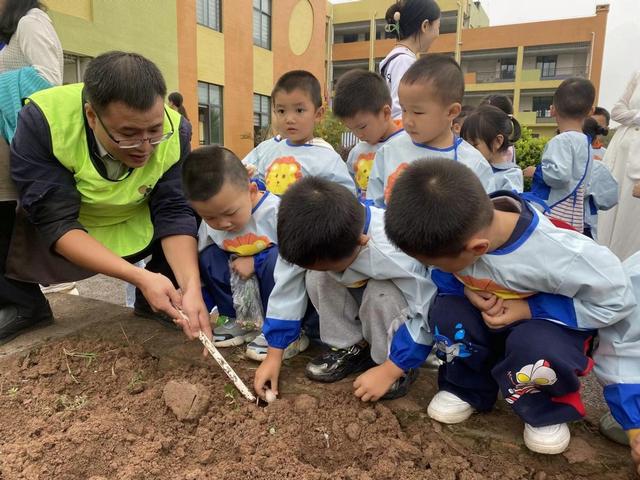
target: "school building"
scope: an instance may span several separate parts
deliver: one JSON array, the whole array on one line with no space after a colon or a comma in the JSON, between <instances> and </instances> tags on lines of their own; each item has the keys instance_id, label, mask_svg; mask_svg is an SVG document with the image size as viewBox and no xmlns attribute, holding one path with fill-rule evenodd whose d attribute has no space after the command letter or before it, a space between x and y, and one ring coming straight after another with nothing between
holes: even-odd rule
<instances>
[{"instance_id":1,"label":"school building","mask_svg":"<svg viewBox=\"0 0 640 480\"><path fill-rule=\"evenodd\" d=\"M476 106L487 94L504 94L512 99L518 120L539 135L552 136L558 126L550 115L553 92L565 78L576 76L590 79L598 91L601 75L607 18L609 5L597 5L594 15L589 17L490 27L481 1L463 0L437 0L442 10L440 36L434 43L429 52L451 54L459 61L465 74L466 92L464 102ZM328 74L332 86L344 71L354 68L377 69L378 64L394 46L394 39L384 39L385 11L392 2L388 0L361 0L354 2L334 5L330 12L329 35L332 40Z\"/></svg>"},{"instance_id":2,"label":"school building","mask_svg":"<svg viewBox=\"0 0 640 480\"><path fill-rule=\"evenodd\" d=\"M327 85L326 64L328 43L326 35L328 8L327 0L44 0L65 52L64 83L80 82L90 58L111 50L135 51L153 60L164 74L169 91L180 91L185 99L185 107L193 126L193 146L222 142L242 157L263 137L270 118L270 93L274 83L281 74L291 69L305 69L314 73L323 85Z\"/></svg>"}]
</instances>

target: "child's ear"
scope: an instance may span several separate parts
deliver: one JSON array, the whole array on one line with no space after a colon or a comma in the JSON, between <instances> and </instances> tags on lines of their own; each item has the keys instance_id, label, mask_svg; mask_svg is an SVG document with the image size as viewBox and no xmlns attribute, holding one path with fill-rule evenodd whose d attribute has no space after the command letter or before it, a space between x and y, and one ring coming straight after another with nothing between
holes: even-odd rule
<instances>
[{"instance_id":1,"label":"child's ear","mask_svg":"<svg viewBox=\"0 0 640 480\"><path fill-rule=\"evenodd\" d=\"M554 105L552 104L550 107L550 116L552 117L556 117L557 115L557 113Z\"/></svg>"},{"instance_id":2,"label":"child's ear","mask_svg":"<svg viewBox=\"0 0 640 480\"><path fill-rule=\"evenodd\" d=\"M358 240L358 244L361 246L366 246L369 240L369 236L365 235L366 234L361 234Z\"/></svg>"},{"instance_id":3,"label":"child's ear","mask_svg":"<svg viewBox=\"0 0 640 480\"><path fill-rule=\"evenodd\" d=\"M458 117L461 111L461 107L462 107L460 103L457 102L450 105L448 111L448 115L447 115L450 121L452 121L457 117Z\"/></svg>"},{"instance_id":4,"label":"child's ear","mask_svg":"<svg viewBox=\"0 0 640 480\"><path fill-rule=\"evenodd\" d=\"M488 239L478 238L472 238L465 246L465 250L470 253L478 257L484 255L488 251L490 243Z\"/></svg>"},{"instance_id":5,"label":"child's ear","mask_svg":"<svg viewBox=\"0 0 640 480\"><path fill-rule=\"evenodd\" d=\"M503 134L498 134L497 136L492 142L491 148L492 152L497 152L504 143L505 139Z\"/></svg>"},{"instance_id":6,"label":"child's ear","mask_svg":"<svg viewBox=\"0 0 640 480\"><path fill-rule=\"evenodd\" d=\"M382 112L383 112L384 119L387 123L390 119L391 121L392 110L390 105L385 105L383 108Z\"/></svg>"},{"instance_id":7,"label":"child's ear","mask_svg":"<svg viewBox=\"0 0 640 480\"><path fill-rule=\"evenodd\" d=\"M321 121L325 113L325 109L324 105L317 108L315 115L315 119L317 123L318 122Z\"/></svg>"}]
</instances>

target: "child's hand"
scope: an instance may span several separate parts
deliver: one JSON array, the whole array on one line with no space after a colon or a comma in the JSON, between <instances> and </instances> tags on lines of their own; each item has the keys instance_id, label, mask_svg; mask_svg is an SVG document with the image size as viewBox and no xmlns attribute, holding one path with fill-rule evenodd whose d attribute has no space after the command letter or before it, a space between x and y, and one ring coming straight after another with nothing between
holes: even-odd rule
<instances>
[{"instance_id":1,"label":"child's hand","mask_svg":"<svg viewBox=\"0 0 640 480\"><path fill-rule=\"evenodd\" d=\"M634 184L634 187L632 193L633 197L640 198L640 182L638 182Z\"/></svg>"},{"instance_id":2,"label":"child's hand","mask_svg":"<svg viewBox=\"0 0 640 480\"><path fill-rule=\"evenodd\" d=\"M392 362L387 360L382 364L372 368L357 377L353 384L355 390L354 394L364 402L371 401L376 401L386 393L396 380L402 376L404 372Z\"/></svg>"},{"instance_id":3,"label":"child's hand","mask_svg":"<svg viewBox=\"0 0 640 480\"><path fill-rule=\"evenodd\" d=\"M525 300L515 299L517 300L506 300L502 302L502 312L496 315L491 315L485 312L482 312L483 319L489 328L502 328L518 321L531 319L531 312L527 301Z\"/></svg>"},{"instance_id":4,"label":"child's hand","mask_svg":"<svg viewBox=\"0 0 640 480\"><path fill-rule=\"evenodd\" d=\"M503 300L499 297L491 293L480 291L474 291L466 287L465 286L464 291L466 298L479 310L491 316L495 316L501 314L503 311Z\"/></svg>"},{"instance_id":5,"label":"child's hand","mask_svg":"<svg viewBox=\"0 0 640 480\"><path fill-rule=\"evenodd\" d=\"M631 455L636 467L636 472L640 477L640 430L634 430L629 432L631 451Z\"/></svg>"},{"instance_id":6,"label":"child's hand","mask_svg":"<svg viewBox=\"0 0 640 480\"><path fill-rule=\"evenodd\" d=\"M526 178L531 178L534 176L536 168L535 166L528 166L530 167L526 167L523 171L523 176Z\"/></svg>"},{"instance_id":7,"label":"child's hand","mask_svg":"<svg viewBox=\"0 0 640 480\"><path fill-rule=\"evenodd\" d=\"M266 389L270 389L277 397L278 393L278 388L279 374L282 362L283 350L270 347L269 346L267 356L256 371L254 379L254 389L258 396L264 400Z\"/></svg>"},{"instance_id":8,"label":"child's hand","mask_svg":"<svg viewBox=\"0 0 640 480\"><path fill-rule=\"evenodd\" d=\"M255 175L257 171L257 167L255 165L248 164L246 167L249 177L249 178L253 178Z\"/></svg>"},{"instance_id":9,"label":"child's hand","mask_svg":"<svg viewBox=\"0 0 640 480\"><path fill-rule=\"evenodd\" d=\"M249 279L255 272L254 260L253 256L247 256L243 257L238 257L231 262L232 269L239 274L241 278L245 280Z\"/></svg>"}]
</instances>

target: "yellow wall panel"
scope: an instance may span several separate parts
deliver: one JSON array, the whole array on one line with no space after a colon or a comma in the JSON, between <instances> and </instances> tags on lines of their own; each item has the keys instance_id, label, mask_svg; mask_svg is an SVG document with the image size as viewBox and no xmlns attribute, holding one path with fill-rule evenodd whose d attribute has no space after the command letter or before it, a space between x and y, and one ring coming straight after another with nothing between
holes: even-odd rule
<instances>
[{"instance_id":1,"label":"yellow wall panel","mask_svg":"<svg viewBox=\"0 0 640 480\"><path fill-rule=\"evenodd\" d=\"M92 0L46 0L44 3L47 7L54 11L67 15L83 19L88 21L92 20Z\"/></svg>"},{"instance_id":2,"label":"yellow wall panel","mask_svg":"<svg viewBox=\"0 0 640 480\"><path fill-rule=\"evenodd\" d=\"M224 35L212 29L198 25L197 28L197 64L198 80L219 85L225 85L225 78Z\"/></svg>"},{"instance_id":3,"label":"yellow wall panel","mask_svg":"<svg viewBox=\"0 0 640 480\"><path fill-rule=\"evenodd\" d=\"M274 84L274 73L273 52L256 46L253 46L253 89L255 93L270 96L272 88Z\"/></svg>"}]
</instances>

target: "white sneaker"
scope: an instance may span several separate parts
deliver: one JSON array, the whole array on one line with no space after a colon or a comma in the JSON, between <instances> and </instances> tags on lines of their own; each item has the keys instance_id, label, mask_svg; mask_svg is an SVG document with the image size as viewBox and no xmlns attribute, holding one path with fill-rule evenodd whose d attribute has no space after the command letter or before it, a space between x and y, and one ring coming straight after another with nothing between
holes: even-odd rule
<instances>
[{"instance_id":1,"label":"white sneaker","mask_svg":"<svg viewBox=\"0 0 640 480\"><path fill-rule=\"evenodd\" d=\"M264 335L262 333L248 344L245 352L245 356L250 359L261 362L266 358L268 349L268 344ZM290 344L285 350L283 356L283 360L289 359L295 356L299 353L307 349L309 345L309 340L307 336L302 333L299 338Z\"/></svg>"},{"instance_id":2,"label":"white sneaker","mask_svg":"<svg viewBox=\"0 0 640 480\"><path fill-rule=\"evenodd\" d=\"M427 410L428 415L433 419L442 423L449 424L454 424L462 422L469 418L475 410L471 405L452 393L447 391L440 391L432 398Z\"/></svg>"},{"instance_id":3,"label":"white sneaker","mask_svg":"<svg viewBox=\"0 0 640 480\"><path fill-rule=\"evenodd\" d=\"M534 427L525 423L523 436L525 444L531 451L543 454L560 454L568 447L570 440L570 431L566 423L559 424L540 427Z\"/></svg>"}]
</instances>

